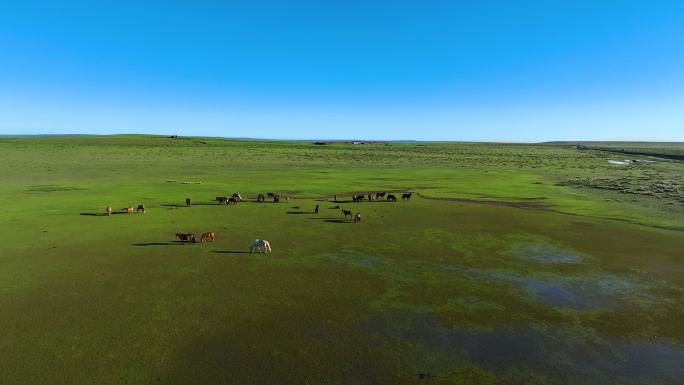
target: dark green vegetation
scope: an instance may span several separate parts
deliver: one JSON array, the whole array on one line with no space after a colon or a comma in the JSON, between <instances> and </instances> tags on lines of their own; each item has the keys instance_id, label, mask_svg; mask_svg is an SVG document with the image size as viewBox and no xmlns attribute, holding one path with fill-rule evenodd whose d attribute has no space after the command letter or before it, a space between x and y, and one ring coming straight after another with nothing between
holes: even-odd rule
<instances>
[{"instance_id":1,"label":"dark green vegetation","mask_svg":"<svg viewBox=\"0 0 684 385\"><path fill-rule=\"evenodd\" d=\"M0 259L0 384L676 384L684 377L684 241L683 164L671 161L625 165L608 164L614 154L565 146L439 143L316 146L310 143L119 136L113 137L0 138L0 197L4 203L0 223L4 239ZM412 201L350 203L352 193L367 191L413 191ZM216 243L182 245L174 242L173 233L216 231ZM147 214L102 216L106 204L116 209L143 203ZM269 239L274 251L270 254L246 254L253 238ZM233 207L215 205L213 198L237 192L250 200ZM290 203L254 203L257 193L292 194ZM364 213L360 224L344 220L336 205ZM182 207L185 197L193 198L193 207ZM335 193L342 203L328 202Z\"/></svg>"}]
</instances>

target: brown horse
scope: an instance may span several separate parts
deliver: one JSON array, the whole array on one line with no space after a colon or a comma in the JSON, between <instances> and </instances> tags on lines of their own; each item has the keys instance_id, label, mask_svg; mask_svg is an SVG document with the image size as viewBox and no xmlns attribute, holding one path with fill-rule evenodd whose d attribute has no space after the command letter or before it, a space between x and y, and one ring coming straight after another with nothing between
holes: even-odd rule
<instances>
[{"instance_id":1,"label":"brown horse","mask_svg":"<svg viewBox=\"0 0 684 385\"><path fill-rule=\"evenodd\" d=\"M319 213L320 205L318 204L316 204L315 209L315 213L317 214Z\"/></svg>"},{"instance_id":2,"label":"brown horse","mask_svg":"<svg viewBox=\"0 0 684 385\"><path fill-rule=\"evenodd\" d=\"M134 210L132 206L129 207L121 209L126 213L129 214L132 214Z\"/></svg>"},{"instance_id":3,"label":"brown horse","mask_svg":"<svg viewBox=\"0 0 684 385\"><path fill-rule=\"evenodd\" d=\"M112 208L111 206L107 206L106 208L106 212L108 216L111 216L112 214Z\"/></svg>"},{"instance_id":4,"label":"brown horse","mask_svg":"<svg viewBox=\"0 0 684 385\"><path fill-rule=\"evenodd\" d=\"M376 194L376 199L378 200L382 198L383 200L385 197L386 193L384 192L379 192L377 193Z\"/></svg>"},{"instance_id":5,"label":"brown horse","mask_svg":"<svg viewBox=\"0 0 684 385\"><path fill-rule=\"evenodd\" d=\"M352 212L353 211L349 210L342 209L343 214L345 218L348 216L351 218L353 217Z\"/></svg>"},{"instance_id":6,"label":"brown horse","mask_svg":"<svg viewBox=\"0 0 684 385\"><path fill-rule=\"evenodd\" d=\"M190 198L186 198L185 203L187 207L188 207L192 206L192 202Z\"/></svg>"},{"instance_id":7,"label":"brown horse","mask_svg":"<svg viewBox=\"0 0 684 385\"><path fill-rule=\"evenodd\" d=\"M207 242L210 240L213 242L215 238L215 233L213 232L207 232L203 234L202 233L201 240L202 243Z\"/></svg>"},{"instance_id":8,"label":"brown horse","mask_svg":"<svg viewBox=\"0 0 684 385\"><path fill-rule=\"evenodd\" d=\"M142 212L143 214L145 213L145 209L144 205L140 204L139 206L138 204L136 211L138 212Z\"/></svg>"},{"instance_id":9,"label":"brown horse","mask_svg":"<svg viewBox=\"0 0 684 385\"><path fill-rule=\"evenodd\" d=\"M175 236L176 236L176 240L184 243L186 242L190 242L194 243L196 242L194 234L190 233L176 233Z\"/></svg>"}]
</instances>

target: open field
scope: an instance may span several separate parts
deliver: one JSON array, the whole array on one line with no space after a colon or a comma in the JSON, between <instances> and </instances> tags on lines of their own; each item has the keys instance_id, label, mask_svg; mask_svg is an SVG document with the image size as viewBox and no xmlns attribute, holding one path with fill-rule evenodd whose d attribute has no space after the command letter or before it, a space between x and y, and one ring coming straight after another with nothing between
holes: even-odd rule
<instances>
[{"instance_id":1,"label":"open field","mask_svg":"<svg viewBox=\"0 0 684 385\"><path fill-rule=\"evenodd\" d=\"M5 204L0 215L0 229L5 237L0 261L0 384L678 384L684 375L684 163L671 160L619 165L615 154L566 146L457 143L383 143L363 145L132 136L0 138L0 198ZM411 201L351 203L353 192L414 192ZM183 245L174 241L174 233L216 231L215 243ZM269 239L274 251L269 254L249 254L249 243L256 238ZM247 200L233 207L218 205L212 198L238 192ZM105 205L115 210L144 203L147 213L104 215ZM293 196L291 201L256 203L258 192ZM359 224L344 218L337 206L364 214ZM184 198L193 198L193 207L183 207Z\"/></svg>"}]
</instances>

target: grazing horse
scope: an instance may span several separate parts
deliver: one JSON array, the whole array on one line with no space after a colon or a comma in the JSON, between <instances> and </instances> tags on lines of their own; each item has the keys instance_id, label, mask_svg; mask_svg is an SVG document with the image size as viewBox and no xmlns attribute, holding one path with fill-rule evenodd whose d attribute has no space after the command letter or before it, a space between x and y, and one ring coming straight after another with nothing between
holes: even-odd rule
<instances>
[{"instance_id":1,"label":"grazing horse","mask_svg":"<svg viewBox=\"0 0 684 385\"><path fill-rule=\"evenodd\" d=\"M242 200L242 198L239 193L234 193L232 196L235 200L240 201Z\"/></svg>"},{"instance_id":2,"label":"grazing horse","mask_svg":"<svg viewBox=\"0 0 684 385\"><path fill-rule=\"evenodd\" d=\"M220 204L226 204L228 200L228 197L223 196L221 197L216 197L215 200Z\"/></svg>"},{"instance_id":3,"label":"grazing horse","mask_svg":"<svg viewBox=\"0 0 684 385\"><path fill-rule=\"evenodd\" d=\"M201 237L201 242L204 243L209 241L210 240L213 242L215 238L215 233L213 232L205 232L207 233L203 233Z\"/></svg>"},{"instance_id":4,"label":"grazing horse","mask_svg":"<svg viewBox=\"0 0 684 385\"><path fill-rule=\"evenodd\" d=\"M145 209L144 205L140 204L139 206L138 204L136 211L138 212L142 212L143 214L145 213Z\"/></svg>"},{"instance_id":5,"label":"grazing horse","mask_svg":"<svg viewBox=\"0 0 684 385\"><path fill-rule=\"evenodd\" d=\"M376 193L376 199L378 199L378 200L382 198L383 200L385 197L386 193L384 192L380 192Z\"/></svg>"},{"instance_id":6,"label":"grazing horse","mask_svg":"<svg viewBox=\"0 0 684 385\"><path fill-rule=\"evenodd\" d=\"M105 212L106 210L107 215L110 216L112 215L112 210L111 206L107 206Z\"/></svg>"},{"instance_id":7,"label":"grazing horse","mask_svg":"<svg viewBox=\"0 0 684 385\"><path fill-rule=\"evenodd\" d=\"M260 239L256 239L251 243L250 250L251 253L254 253L255 251L269 253L271 252L271 247L269 242L265 240Z\"/></svg>"},{"instance_id":8,"label":"grazing horse","mask_svg":"<svg viewBox=\"0 0 684 385\"><path fill-rule=\"evenodd\" d=\"M258 194L257 201L258 202L264 202L265 198L263 194Z\"/></svg>"},{"instance_id":9,"label":"grazing horse","mask_svg":"<svg viewBox=\"0 0 684 385\"><path fill-rule=\"evenodd\" d=\"M368 194L368 200L370 203L373 199L373 194Z\"/></svg>"},{"instance_id":10,"label":"grazing horse","mask_svg":"<svg viewBox=\"0 0 684 385\"><path fill-rule=\"evenodd\" d=\"M316 204L315 209L315 213L317 214L319 213L320 205L318 204Z\"/></svg>"},{"instance_id":11,"label":"grazing horse","mask_svg":"<svg viewBox=\"0 0 684 385\"><path fill-rule=\"evenodd\" d=\"M129 207L121 209L126 213L129 214L132 214L134 210L132 206Z\"/></svg>"},{"instance_id":12,"label":"grazing horse","mask_svg":"<svg viewBox=\"0 0 684 385\"><path fill-rule=\"evenodd\" d=\"M176 240L184 243L186 242L190 242L194 243L196 242L194 234L190 233L176 233L175 236L176 236Z\"/></svg>"},{"instance_id":13,"label":"grazing horse","mask_svg":"<svg viewBox=\"0 0 684 385\"><path fill-rule=\"evenodd\" d=\"M228 199L227 204L230 205L236 205L238 201L236 198L232 197Z\"/></svg>"},{"instance_id":14,"label":"grazing horse","mask_svg":"<svg viewBox=\"0 0 684 385\"><path fill-rule=\"evenodd\" d=\"M273 193L269 193L271 192L267 193L267 197L272 199L273 198L275 194Z\"/></svg>"},{"instance_id":15,"label":"grazing horse","mask_svg":"<svg viewBox=\"0 0 684 385\"><path fill-rule=\"evenodd\" d=\"M277 194L273 196L273 199L274 203L279 203L280 201L280 195Z\"/></svg>"},{"instance_id":16,"label":"grazing horse","mask_svg":"<svg viewBox=\"0 0 684 385\"><path fill-rule=\"evenodd\" d=\"M353 211L349 210L342 209L343 214L345 218L348 216L351 218L352 218L352 212Z\"/></svg>"},{"instance_id":17,"label":"grazing horse","mask_svg":"<svg viewBox=\"0 0 684 385\"><path fill-rule=\"evenodd\" d=\"M364 197L364 195L362 194L358 194L353 196L353 202L362 202Z\"/></svg>"},{"instance_id":18,"label":"grazing horse","mask_svg":"<svg viewBox=\"0 0 684 385\"><path fill-rule=\"evenodd\" d=\"M188 207L192 206L192 202L190 198L186 198L185 201L186 206Z\"/></svg>"},{"instance_id":19,"label":"grazing horse","mask_svg":"<svg viewBox=\"0 0 684 385\"><path fill-rule=\"evenodd\" d=\"M357 212L354 218L354 222L360 222L362 218L361 213L359 212Z\"/></svg>"},{"instance_id":20,"label":"grazing horse","mask_svg":"<svg viewBox=\"0 0 684 385\"><path fill-rule=\"evenodd\" d=\"M388 194L387 197L387 201L394 202L398 201L397 200L396 196L392 194Z\"/></svg>"},{"instance_id":21,"label":"grazing horse","mask_svg":"<svg viewBox=\"0 0 684 385\"><path fill-rule=\"evenodd\" d=\"M410 200L410 199L412 195L412 193L405 193L403 194L402 195L402 200Z\"/></svg>"}]
</instances>

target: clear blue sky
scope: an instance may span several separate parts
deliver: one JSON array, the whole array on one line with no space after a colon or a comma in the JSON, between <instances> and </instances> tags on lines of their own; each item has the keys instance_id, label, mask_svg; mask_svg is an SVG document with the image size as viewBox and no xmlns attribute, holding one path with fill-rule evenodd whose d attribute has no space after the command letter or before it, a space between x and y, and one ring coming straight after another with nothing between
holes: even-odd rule
<instances>
[{"instance_id":1,"label":"clear blue sky","mask_svg":"<svg viewBox=\"0 0 684 385\"><path fill-rule=\"evenodd\" d=\"M144 133L279 138L331 138L520 141L622 139L671 140L684 141L684 1L579 0L403 1L295 1L68 1L7 0L0 2L0 134L85 133Z\"/></svg>"}]
</instances>

